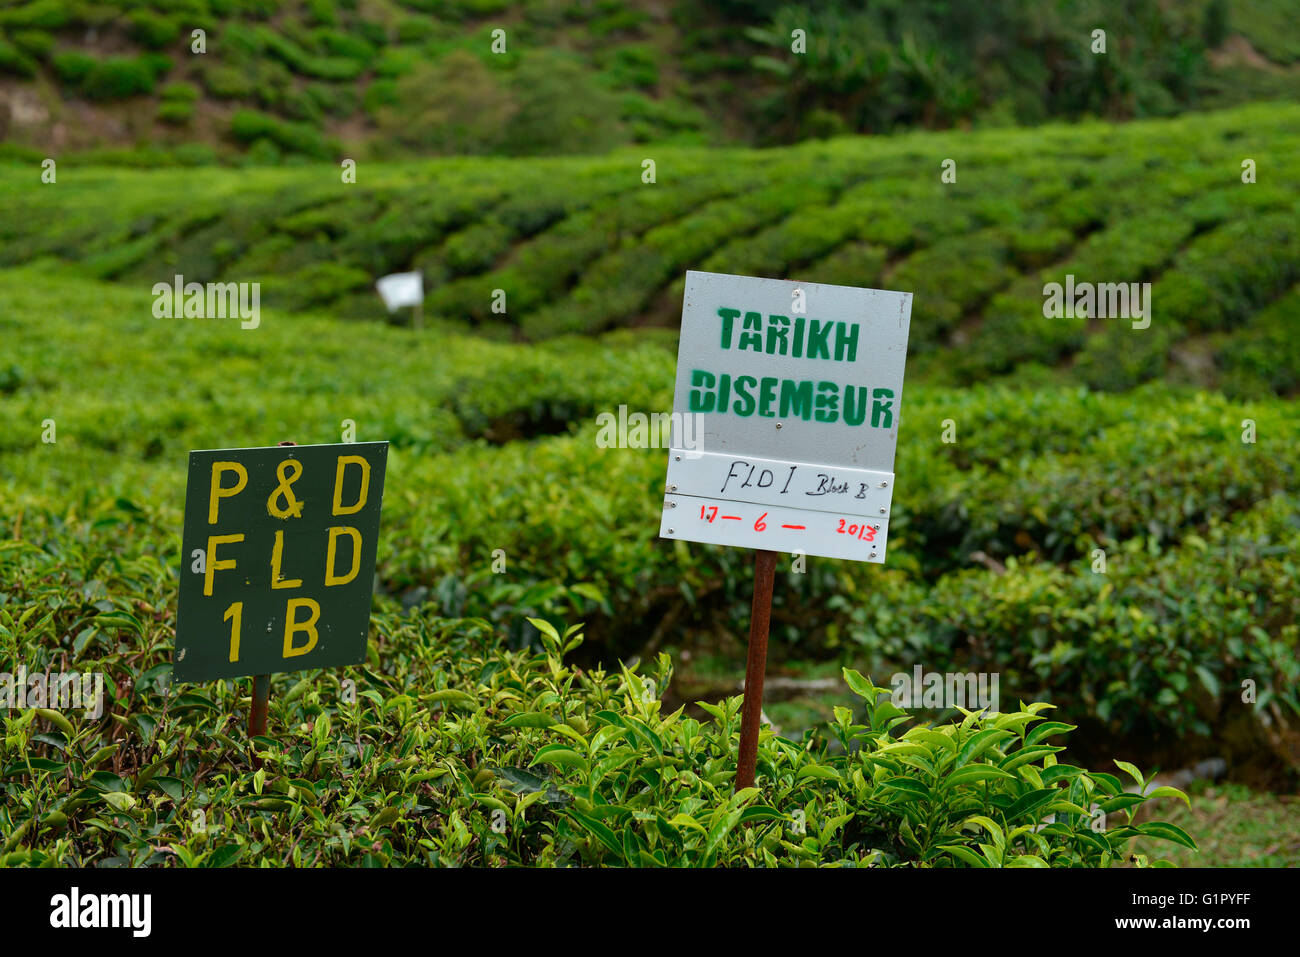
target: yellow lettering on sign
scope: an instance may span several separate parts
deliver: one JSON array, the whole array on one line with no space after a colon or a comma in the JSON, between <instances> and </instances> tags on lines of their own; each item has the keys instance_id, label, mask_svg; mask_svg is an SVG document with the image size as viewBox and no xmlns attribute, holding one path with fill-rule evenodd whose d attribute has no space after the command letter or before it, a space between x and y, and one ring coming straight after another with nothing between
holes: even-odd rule
<instances>
[{"instance_id":1,"label":"yellow lettering on sign","mask_svg":"<svg viewBox=\"0 0 1300 957\"><path fill-rule=\"evenodd\" d=\"M288 600L286 613L283 649L283 658L289 658L307 654L316 646L319 636L315 625L320 615L320 606L315 600L308 598L293 598ZM293 634L304 630L309 633L310 639L304 646L295 647L293 643ZM296 621L296 612L299 607L308 607L311 611L311 617L303 622Z\"/></svg>"},{"instance_id":2,"label":"yellow lettering on sign","mask_svg":"<svg viewBox=\"0 0 1300 957\"><path fill-rule=\"evenodd\" d=\"M281 567L283 548L283 530L276 530L271 560L272 579L271 584L272 589L296 588L302 585L302 579L287 580L282 578Z\"/></svg>"},{"instance_id":3,"label":"yellow lettering on sign","mask_svg":"<svg viewBox=\"0 0 1300 957\"><path fill-rule=\"evenodd\" d=\"M328 539L325 584L326 587L345 584L353 580L358 574L360 567L362 536L357 528L346 526L335 526L328 529ZM336 550L338 537L341 533L345 533L351 538L353 543L351 568L345 576L340 577L335 574Z\"/></svg>"},{"instance_id":4,"label":"yellow lettering on sign","mask_svg":"<svg viewBox=\"0 0 1300 957\"><path fill-rule=\"evenodd\" d=\"M215 560L215 549L220 544L243 542L245 537L243 533L229 535L209 536L207 546L205 561L205 579L203 595L212 596L213 578L216 570L227 569L232 569L236 567L236 559Z\"/></svg>"},{"instance_id":5,"label":"yellow lettering on sign","mask_svg":"<svg viewBox=\"0 0 1300 957\"><path fill-rule=\"evenodd\" d=\"M268 514L276 518L284 519L301 517L303 505L296 497L291 487L302 475L303 467L297 460L291 458L283 461L277 466L276 472L279 483L269 496L267 504Z\"/></svg>"},{"instance_id":6,"label":"yellow lettering on sign","mask_svg":"<svg viewBox=\"0 0 1300 957\"><path fill-rule=\"evenodd\" d=\"M236 495L246 486L248 478L247 472L244 466L237 462L223 462L213 462L210 489L208 524L216 524L218 517L219 499ZM228 471L238 474L238 480L235 486L229 489L221 487L221 474Z\"/></svg>"},{"instance_id":7,"label":"yellow lettering on sign","mask_svg":"<svg viewBox=\"0 0 1300 957\"><path fill-rule=\"evenodd\" d=\"M332 515L352 514L361 510L367 502L370 466L367 460L361 456L349 455L339 457L337 461L336 480L333 494ZM347 464L357 464L362 468L360 489L357 502L350 506L343 506L341 502L342 486L345 470Z\"/></svg>"},{"instance_id":8,"label":"yellow lettering on sign","mask_svg":"<svg viewBox=\"0 0 1300 957\"><path fill-rule=\"evenodd\" d=\"M229 659L230 663L237 663L239 658L240 634L243 602L234 602L228 607L226 612L223 616L223 621L232 621L231 628L230 648Z\"/></svg>"}]
</instances>

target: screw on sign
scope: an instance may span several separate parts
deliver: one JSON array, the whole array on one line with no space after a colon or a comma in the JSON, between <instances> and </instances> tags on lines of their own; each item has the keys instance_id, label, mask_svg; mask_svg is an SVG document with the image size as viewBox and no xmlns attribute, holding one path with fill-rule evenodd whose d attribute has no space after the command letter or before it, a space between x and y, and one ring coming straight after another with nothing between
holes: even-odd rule
<instances>
[{"instance_id":1,"label":"screw on sign","mask_svg":"<svg viewBox=\"0 0 1300 957\"><path fill-rule=\"evenodd\" d=\"M387 451L387 442L344 444L191 451L184 516L183 555L187 557L180 580L173 676L178 681L195 681L254 676L249 738L265 734L270 675L275 672L344 666L365 661Z\"/></svg>"},{"instance_id":2,"label":"screw on sign","mask_svg":"<svg viewBox=\"0 0 1300 957\"><path fill-rule=\"evenodd\" d=\"M912 295L908 293L690 271L686 279L661 537L756 549L755 578L736 789L753 786L771 605L777 556L780 551L882 564L885 560ZM695 417L695 447L690 449L678 431L687 414Z\"/></svg>"}]
</instances>

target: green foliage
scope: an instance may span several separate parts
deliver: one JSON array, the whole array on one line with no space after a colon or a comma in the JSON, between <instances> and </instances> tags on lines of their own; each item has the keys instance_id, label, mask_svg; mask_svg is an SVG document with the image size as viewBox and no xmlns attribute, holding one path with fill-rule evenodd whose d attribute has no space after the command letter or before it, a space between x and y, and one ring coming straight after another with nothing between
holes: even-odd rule
<instances>
[{"instance_id":1,"label":"green foliage","mask_svg":"<svg viewBox=\"0 0 1300 957\"><path fill-rule=\"evenodd\" d=\"M269 141L286 152L296 153L315 158L326 158L338 153L338 146L326 140L312 127L304 124L285 122L271 115L251 110L239 110L232 116L230 130L233 137L241 142L252 143L259 141Z\"/></svg>"},{"instance_id":2,"label":"green foliage","mask_svg":"<svg viewBox=\"0 0 1300 957\"><path fill-rule=\"evenodd\" d=\"M1234 0L1230 17L1230 25L1232 29L1241 31L1255 49L1274 62L1284 64L1293 64L1300 60L1300 39L1294 31L1295 23L1294 8L1285 0Z\"/></svg>"},{"instance_id":3,"label":"green foliage","mask_svg":"<svg viewBox=\"0 0 1300 957\"><path fill-rule=\"evenodd\" d=\"M163 101L159 106L156 114L159 121L176 126L187 126L192 121L195 114L195 108L192 102L180 100Z\"/></svg>"},{"instance_id":4,"label":"green foliage","mask_svg":"<svg viewBox=\"0 0 1300 957\"><path fill-rule=\"evenodd\" d=\"M144 47L151 49L163 49L173 44L177 39L180 27L177 20L146 10L135 10L128 16L132 34Z\"/></svg>"},{"instance_id":5,"label":"green foliage","mask_svg":"<svg viewBox=\"0 0 1300 957\"><path fill-rule=\"evenodd\" d=\"M343 218L294 245L292 271L318 262L371 272L428 269L429 312L536 339L674 319L684 270L695 268L909 289L916 294L910 342L911 375L949 384L973 383L1028 367L1049 368L1096 389L1121 390L1162 377L1245 390L1241 364L1201 338L1242 329L1258 311L1281 299L1300 279L1295 109L1255 107L1174 121L1045 128L1032 132L992 131L888 140L848 139L770 151L655 149L658 183L641 183L639 166L622 156L537 163L447 160L423 166L431 188L369 166L353 189L366 201L329 215ZM433 77L433 66L396 81L374 83L365 96L413 149L479 150L504 143L520 107L513 83L546 60L524 57L513 74L463 53L457 77ZM142 180L121 181L151 225L124 247L110 217L87 217L78 206L85 198L68 189L36 201L17 189L0 214L6 241L0 261L123 255L191 237L157 233L155 226L184 219L185 192L155 191ZM351 91L321 82L280 94L280 106L306 118L291 124L264 110L235 112L230 137L266 165L297 157L334 159L342 148L315 133L321 117L349 111ZM1070 276L1081 282L1151 283L1152 323L1143 331L1124 318L1047 317L1043 289ZM280 181L243 176L221 213L227 237L255 221L268 250L287 242L271 210ZM1239 182L1242 129L1255 130L1260 183ZM921 171L919 156L961 155L955 184ZM1273 353L1279 393L1291 390L1282 351ZM281 268L261 255L253 260L230 259L226 268ZM335 305L356 315L354 292L343 290ZM506 313L492 312L494 289L506 292ZM42 226L52 201L60 224ZM144 166L167 161L153 154L132 160ZM64 69L79 71L76 57L63 60Z\"/></svg>"},{"instance_id":6,"label":"green foliage","mask_svg":"<svg viewBox=\"0 0 1300 957\"><path fill-rule=\"evenodd\" d=\"M17 30L12 35L14 45L29 54L34 58L43 60L49 57L54 45L54 37L49 33L39 30Z\"/></svg>"},{"instance_id":7,"label":"green foliage","mask_svg":"<svg viewBox=\"0 0 1300 957\"><path fill-rule=\"evenodd\" d=\"M32 57L17 46L0 35L0 72L6 73L22 77L34 76L37 70L37 63Z\"/></svg>"},{"instance_id":8,"label":"green foliage","mask_svg":"<svg viewBox=\"0 0 1300 957\"><path fill-rule=\"evenodd\" d=\"M30 3L6 4L6 9L0 12L0 26L11 28L34 28L46 30L58 30L68 25L73 19L72 5L66 3L61 0L30 0Z\"/></svg>"},{"instance_id":9,"label":"green foliage","mask_svg":"<svg viewBox=\"0 0 1300 957\"><path fill-rule=\"evenodd\" d=\"M377 122L393 141L408 147L450 153L480 153L493 151L504 142L517 107L510 92L500 81L497 73L472 54L456 51L435 64L425 64L397 80L393 89L394 103L381 105L377 108Z\"/></svg>"},{"instance_id":10,"label":"green foliage","mask_svg":"<svg viewBox=\"0 0 1300 957\"><path fill-rule=\"evenodd\" d=\"M168 58L146 55L138 58L112 57L101 60L76 51L64 51L53 55L52 61L55 71L63 82L78 89L81 94L91 99L102 100L122 99L153 92L156 78L171 68Z\"/></svg>"},{"instance_id":11,"label":"green foliage","mask_svg":"<svg viewBox=\"0 0 1300 957\"><path fill-rule=\"evenodd\" d=\"M942 0L861 8L844 0L813 4L770 2L719 3L697 12L682 4L532 2L513 9L506 0L353 3L205 0L182 4L16 0L0 9L0 71L52 85L54 94L83 100L94 93L49 62L56 49L99 57L104 47L90 38L107 36L118 61L157 51L184 51L190 29L206 29L214 55L196 64L207 97L239 101L288 121L308 121L322 138L347 134L350 152L372 139L376 155L454 148L530 155L604 150L622 143L788 142L914 127L1028 123L1092 116L1131 119L1262 100L1293 100L1300 86L1289 66L1300 59L1300 33L1285 0L1209 0L1188 6L1103 0L1082 6L1069 0L994 0L961 10ZM426 80L442 76L484 108L488 118L475 126L471 109L458 117L454 98L410 88L422 132L407 135L393 114L375 136L368 125L394 98L375 84L418 72ZM139 77L118 62L104 69L118 88L106 102L140 93ZM329 103L299 95L302 85L316 81L352 92ZM508 27L508 51L498 57L483 50L490 29ZM483 59L491 74L454 78L467 53ZM1110 32L1106 54L1091 52L1091 31L1102 22ZM459 130L439 138L438 116ZM115 149L129 141L105 123ZM503 131L497 108L518 119ZM792 51L797 29L808 49Z\"/></svg>"},{"instance_id":12,"label":"green foliage","mask_svg":"<svg viewBox=\"0 0 1300 957\"><path fill-rule=\"evenodd\" d=\"M645 677L626 667L612 673L566 666L562 656L582 642L580 625L560 631L533 618L534 647L523 651L502 651L486 623L381 610L368 666L357 670L356 699L345 702L336 675L314 672L282 682L271 698L271 736L243 744L230 719L240 706L233 683L186 689L170 687L155 608L166 569L150 555L55 593L49 576L25 598L56 602L47 614L16 617L0 604L0 640L55 653L62 621L88 611L75 651L82 664L107 676L105 712L98 720L35 707L5 718L1 823L4 865L473 865L774 866L1104 866L1125 861L1133 837L1157 838L1196 848L1184 830L1162 822L1134 823L1135 809L1153 800L1186 797L1170 787L1128 794L1117 776L1056 763L1069 724L1041 721L1042 704L991 717L969 714L959 723L902 730L909 717L857 672L844 671L858 706L836 708L836 722L793 741L765 733L759 741L758 788L731 794L740 699L701 705L710 720L663 713L659 695L672 675L665 655ZM51 561L34 548L0 550L0 562L31 570ZM148 523L137 506L120 500L115 511L128 524ZM98 596L125 587L137 590L129 609ZM1093 830L1094 806L1115 819ZM1119 762L1140 789L1146 782L1132 765ZM263 763L255 772L245 762L250 751Z\"/></svg>"},{"instance_id":13,"label":"green foliage","mask_svg":"<svg viewBox=\"0 0 1300 957\"><path fill-rule=\"evenodd\" d=\"M80 87L95 68L98 61L93 57L79 51L71 50L57 53L52 58L53 67L60 80L66 84L73 86Z\"/></svg>"},{"instance_id":14,"label":"green foliage","mask_svg":"<svg viewBox=\"0 0 1300 957\"><path fill-rule=\"evenodd\" d=\"M344 81L356 79L364 69L364 61L370 56L370 47L362 41L348 41L338 42L338 35L324 30L325 37L336 37L334 48L342 47L347 50L347 55L314 55L304 50L290 38L267 27L256 27L253 36L253 44L256 49L279 59L296 74L331 81ZM327 40L321 44L327 49L331 47Z\"/></svg>"},{"instance_id":15,"label":"green foliage","mask_svg":"<svg viewBox=\"0 0 1300 957\"><path fill-rule=\"evenodd\" d=\"M1300 395L1300 339L1295 334L1296 315L1300 315L1300 290L1294 290L1258 312L1242 327L1231 334L1223 334L1215 340L1217 345L1215 361L1224 370L1223 389L1230 394L1256 396L1271 394Z\"/></svg>"},{"instance_id":16,"label":"green foliage","mask_svg":"<svg viewBox=\"0 0 1300 957\"><path fill-rule=\"evenodd\" d=\"M659 55L655 48L647 44L634 44L620 47L613 51L609 59L607 69L616 86L648 90L652 90L658 86L660 78Z\"/></svg>"},{"instance_id":17,"label":"green foliage","mask_svg":"<svg viewBox=\"0 0 1300 957\"><path fill-rule=\"evenodd\" d=\"M176 82L165 85L160 91L160 96L164 101L194 103L198 101L200 94L198 88L191 83L183 82Z\"/></svg>"},{"instance_id":18,"label":"green foliage","mask_svg":"<svg viewBox=\"0 0 1300 957\"><path fill-rule=\"evenodd\" d=\"M240 69L212 61L204 62L201 75L206 89L215 97L222 100L243 99L251 95L255 87L254 80Z\"/></svg>"},{"instance_id":19,"label":"green foliage","mask_svg":"<svg viewBox=\"0 0 1300 957\"><path fill-rule=\"evenodd\" d=\"M150 64L142 60L123 58L108 58L92 69L84 81L84 92L93 99L121 99L153 92L155 71Z\"/></svg>"},{"instance_id":20,"label":"green foliage","mask_svg":"<svg viewBox=\"0 0 1300 957\"><path fill-rule=\"evenodd\" d=\"M368 272L294 256L315 235L366 211L364 192L323 203L323 193L277 193L285 244L264 244L259 220L240 220L244 235L231 235L218 197L169 226L195 239L164 246L175 259L149 265L127 289L60 277L57 309L41 293L49 280L33 269L10 274L0 311L21 321L0 415L37 423L58 407L59 444L44 446L36 430L12 431L0 443L10 471L0 488L0 527L12 527L22 513L93 514L119 496L159 503L147 550L174 548L187 450L230 442L335 441L340 417L357 417L365 436L390 439L390 479L409 492L386 501L379 565L382 592L426 596L444 617L483 617L515 648L528 637L521 615L586 619L590 660L616 660L655 642L743 630L749 614L746 555L735 550L661 542L643 532L657 520L663 452L602 446L599 414L670 409L674 351L640 331L594 340L569 336L542 346L488 343L441 327L423 337L375 323L360 327L272 310L275 300L299 307L347 294L374 299ZM889 570L814 560L805 574L781 577L772 641L773 667L789 655L835 661L879 675L910 669L1001 672L1004 695L1051 702L1100 749L1128 740L1253 749L1289 761L1271 736L1297 721L1298 578L1300 438L1291 402L1241 402L1154 385L1122 395L1058 387L938 389L910 384L907 423L956 422L958 442L945 444L938 430L905 425L896 470L903 476L892 514ZM257 336L215 321L158 322L150 317L149 285L177 271L213 275L237 259L236 276L270 276ZM285 370L250 394L226 386L268 362ZM164 381L173 400L164 405L120 384ZM1259 688L1258 702L1243 708L1232 690L1248 677ZM56 524L41 532L29 516L24 541L60 541ZM509 543L508 575L489 571L502 542ZM111 522L86 547L113 551ZM1242 442L1242 418L1253 420L1259 441ZM340 400L364 394L364 420ZM1259 326L1285 333L1281 310ZM1238 729L1229 746L1215 735L1228 724ZM64 344L52 355L45 336Z\"/></svg>"},{"instance_id":21,"label":"green foliage","mask_svg":"<svg viewBox=\"0 0 1300 957\"><path fill-rule=\"evenodd\" d=\"M510 118L504 141L505 150L515 154L594 153L604 152L624 140L624 136L616 119L619 108L617 97L600 85L592 73L570 58L548 52L535 52L524 56L516 67L511 80L517 111Z\"/></svg>"}]
</instances>

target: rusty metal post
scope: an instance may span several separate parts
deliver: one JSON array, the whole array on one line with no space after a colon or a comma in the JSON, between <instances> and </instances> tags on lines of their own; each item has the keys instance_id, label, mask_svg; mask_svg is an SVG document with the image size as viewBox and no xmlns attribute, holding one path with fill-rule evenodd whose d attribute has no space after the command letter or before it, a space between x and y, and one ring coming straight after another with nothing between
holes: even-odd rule
<instances>
[{"instance_id":1,"label":"rusty metal post","mask_svg":"<svg viewBox=\"0 0 1300 957\"><path fill-rule=\"evenodd\" d=\"M762 700L775 572L778 554L774 551L761 549L756 551L754 587L751 612L751 622L742 710L742 721L735 787L736 791L753 786L756 768L757 749L762 709Z\"/></svg>"},{"instance_id":2,"label":"rusty metal post","mask_svg":"<svg viewBox=\"0 0 1300 957\"><path fill-rule=\"evenodd\" d=\"M258 675L253 677L252 698L249 719L248 731L250 738L260 735L264 735L266 731L269 697L270 675Z\"/></svg>"}]
</instances>

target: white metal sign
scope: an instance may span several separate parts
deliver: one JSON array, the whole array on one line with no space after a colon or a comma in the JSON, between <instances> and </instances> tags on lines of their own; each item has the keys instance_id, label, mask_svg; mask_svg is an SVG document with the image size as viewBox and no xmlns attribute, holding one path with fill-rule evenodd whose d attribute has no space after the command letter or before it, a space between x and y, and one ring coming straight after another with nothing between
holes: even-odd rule
<instances>
[{"instance_id":1,"label":"white metal sign","mask_svg":"<svg viewBox=\"0 0 1300 957\"><path fill-rule=\"evenodd\" d=\"M912 295L908 293L688 271L687 272L661 537L874 562L884 562ZM688 444L679 431L686 416L693 416L695 441Z\"/></svg>"}]
</instances>

